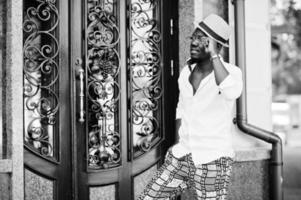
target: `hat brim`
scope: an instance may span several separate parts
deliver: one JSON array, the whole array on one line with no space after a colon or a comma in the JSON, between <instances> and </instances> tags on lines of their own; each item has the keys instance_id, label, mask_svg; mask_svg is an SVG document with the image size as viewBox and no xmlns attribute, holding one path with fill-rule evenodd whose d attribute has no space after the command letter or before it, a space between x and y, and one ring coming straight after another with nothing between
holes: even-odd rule
<instances>
[{"instance_id":1,"label":"hat brim","mask_svg":"<svg viewBox=\"0 0 301 200\"><path fill-rule=\"evenodd\" d=\"M225 47L229 47L229 46L228 42L223 42L219 40L218 40L214 37L206 30L198 24L194 24L196 25L196 28L200 29L202 31L209 37L218 43Z\"/></svg>"}]
</instances>

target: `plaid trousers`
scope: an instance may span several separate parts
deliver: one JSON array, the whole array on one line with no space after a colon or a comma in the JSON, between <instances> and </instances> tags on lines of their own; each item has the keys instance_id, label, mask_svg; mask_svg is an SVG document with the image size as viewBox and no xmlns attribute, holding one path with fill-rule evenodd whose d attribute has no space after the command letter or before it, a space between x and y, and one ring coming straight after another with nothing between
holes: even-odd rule
<instances>
[{"instance_id":1,"label":"plaid trousers","mask_svg":"<svg viewBox=\"0 0 301 200\"><path fill-rule=\"evenodd\" d=\"M164 164L160 168L152 179L148 184L142 194L139 196L138 200L151 200L155 199L162 200L174 199L186 189L189 188L194 192L195 199L202 200L225 200L227 196L227 191L233 160L229 157L222 157L209 163L195 166L190 153L183 158L179 159L174 156L171 151L168 151L166 155Z\"/></svg>"}]
</instances>

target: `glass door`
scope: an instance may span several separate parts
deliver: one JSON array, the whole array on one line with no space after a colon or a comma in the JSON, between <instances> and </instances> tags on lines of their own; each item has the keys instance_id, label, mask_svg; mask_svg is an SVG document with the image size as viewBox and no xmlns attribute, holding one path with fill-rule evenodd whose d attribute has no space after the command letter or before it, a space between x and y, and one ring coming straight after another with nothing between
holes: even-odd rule
<instances>
[{"instance_id":1,"label":"glass door","mask_svg":"<svg viewBox=\"0 0 301 200\"><path fill-rule=\"evenodd\" d=\"M70 72L68 54L69 47L68 12L68 2L52 0L48 1L38 0L23 0L23 55L24 59L23 68L23 82L24 132L25 196L25 200L42 199L72 199L72 168L71 133L70 129L71 125L70 88Z\"/></svg>"},{"instance_id":2,"label":"glass door","mask_svg":"<svg viewBox=\"0 0 301 200\"><path fill-rule=\"evenodd\" d=\"M40 199L41 197L49 199L96 199L135 199L143 189L152 174L158 167L173 137L173 125L176 101L177 57L176 48L177 39L174 27L177 6L170 6L169 1L153 0L99 0L47 1L38 0L34 1L24 1L24 120L25 163L26 167L25 174L26 183L25 187L26 199Z\"/></svg>"}]
</instances>

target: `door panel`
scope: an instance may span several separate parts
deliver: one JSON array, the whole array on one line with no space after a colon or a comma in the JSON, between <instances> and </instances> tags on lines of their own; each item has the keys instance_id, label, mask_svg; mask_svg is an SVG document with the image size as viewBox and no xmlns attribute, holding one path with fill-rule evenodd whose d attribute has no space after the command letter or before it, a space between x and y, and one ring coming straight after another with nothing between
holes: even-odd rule
<instances>
[{"instance_id":1,"label":"door panel","mask_svg":"<svg viewBox=\"0 0 301 200\"><path fill-rule=\"evenodd\" d=\"M71 160L71 149L66 147L71 147L70 120L70 108L67 103L70 98L69 68L68 52L68 28L68 8L68 4L64 1L24 1L23 6L23 44L24 62L23 66L24 72L23 80L24 90L24 143L25 147L24 151L25 173L25 199L37 199L46 198L52 195L54 199L71 199L72 195L71 188L72 179ZM40 185L40 190L34 189L32 184ZM44 191L45 188L52 192L50 194ZM64 120L64 124L60 122Z\"/></svg>"},{"instance_id":2,"label":"door panel","mask_svg":"<svg viewBox=\"0 0 301 200\"><path fill-rule=\"evenodd\" d=\"M75 110L73 123L75 124L74 134L75 140L74 154L76 154L76 169L74 175L77 179L75 186L75 190L78 199L97 199L101 195L110 199L117 199L119 183L119 175L120 171L123 167L122 145L122 140L126 140L126 136L121 130L121 122L122 117L121 98L121 73L125 73L121 70L122 60L121 54L120 25L120 1L86 1L72 1L74 10L71 20L71 27L73 27L72 44L72 61L83 60L74 66L76 86L74 92L75 99L74 100ZM79 78L79 71L82 71L84 75L84 80ZM80 120L80 113L84 113L84 120ZM83 30L81 33L76 30Z\"/></svg>"},{"instance_id":3,"label":"door panel","mask_svg":"<svg viewBox=\"0 0 301 200\"><path fill-rule=\"evenodd\" d=\"M172 41L177 41L175 31L171 29L171 18L174 14L168 0L129 0L125 1L111 0L33 1L25 0L24 7L24 116L25 126L24 130L25 154L26 176L31 180L42 178L41 184L51 188L53 200L84 199L134 199L142 190L154 171L159 167L167 147L172 143L174 114L176 77L177 72L172 70L178 53L173 49L165 50ZM42 191L34 191L27 199L41 196ZM30 192L34 181L27 181L25 188ZM142 185L140 180L145 180Z\"/></svg>"},{"instance_id":4,"label":"door panel","mask_svg":"<svg viewBox=\"0 0 301 200\"><path fill-rule=\"evenodd\" d=\"M131 117L130 130L129 134L131 137L132 144L128 146L132 148L132 151L134 159L146 153L163 139L163 122L162 124L163 116L162 101L164 93L163 89L162 80L164 76L162 53L163 44L162 35L161 12L163 1L150 1L130 0L130 7L129 28L129 44L130 52L128 69L129 67L129 105L131 105L129 111Z\"/></svg>"},{"instance_id":5,"label":"door panel","mask_svg":"<svg viewBox=\"0 0 301 200\"><path fill-rule=\"evenodd\" d=\"M84 39L85 53L84 51L85 60L83 68L86 73L86 83L85 87L86 101L86 119L87 155L87 168L90 170L114 168L120 166L122 161L120 145L121 137L119 122L120 118L120 92L121 88L120 77L121 68L120 53L120 29L118 25L120 24L119 15L119 1L86 1L84 6L85 10L85 24L84 28L85 32Z\"/></svg>"},{"instance_id":6,"label":"door panel","mask_svg":"<svg viewBox=\"0 0 301 200\"><path fill-rule=\"evenodd\" d=\"M60 85L59 80L60 76L59 52L60 54L59 43L59 11L56 4L45 4L38 2L28 2L24 5L26 12L24 18L24 24L23 28L24 32L24 102L25 111L24 109L25 139L26 147L45 159L48 159L54 162L59 162L59 132L58 134L59 124L55 122L59 120L59 106L60 98L58 89ZM48 10L47 14L42 13Z\"/></svg>"}]
</instances>

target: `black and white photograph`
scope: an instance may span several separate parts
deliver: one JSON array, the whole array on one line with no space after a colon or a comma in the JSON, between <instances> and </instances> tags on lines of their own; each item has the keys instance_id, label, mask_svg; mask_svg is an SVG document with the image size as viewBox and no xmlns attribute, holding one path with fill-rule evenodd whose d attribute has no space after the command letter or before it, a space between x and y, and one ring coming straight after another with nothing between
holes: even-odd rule
<instances>
[{"instance_id":1,"label":"black and white photograph","mask_svg":"<svg viewBox=\"0 0 301 200\"><path fill-rule=\"evenodd\" d=\"M301 200L301 0L0 0L0 200Z\"/></svg>"}]
</instances>

